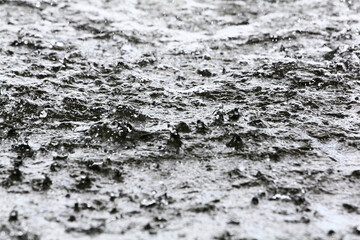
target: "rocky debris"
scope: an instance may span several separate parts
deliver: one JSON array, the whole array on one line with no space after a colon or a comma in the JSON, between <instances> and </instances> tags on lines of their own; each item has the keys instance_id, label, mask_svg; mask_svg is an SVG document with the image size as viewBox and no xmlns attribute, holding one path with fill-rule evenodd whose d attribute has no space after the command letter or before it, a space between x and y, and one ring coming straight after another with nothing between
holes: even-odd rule
<instances>
[{"instance_id":1,"label":"rocky debris","mask_svg":"<svg viewBox=\"0 0 360 240\"><path fill-rule=\"evenodd\" d=\"M81 233L92 236L97 235L98 235L104 232L104 224L100 224L99 226L91 226L87 228L77 227L70 227L66 229L67 234L68 233L72 233L74 232L78 233Z\"/></svg>"},{"instance_id":2,"label":"rocky debris","mask_svg":"<svg viewBox=\"0 0 360 240\"><path fill-rule=\"evenodd\" d=\"M188 133L192 132L191 131L190 127L184 122L179 122L181 123L177 124L175 128L177 132Z\"/></svg>"},{"instance_id":3,"label":"rocky debris","mask_svg":"<svg viewBox=\"0 0 360 240\"><path fill-rule=\"evenodd\" d=\"M197 74L198 74L204 77L211 77L215 75L212 73L211 72L209 69L199 69L198 71L197 69Z\"/></svg>"},{"instance_id":4,"label":"rocky debris","mask_svg":"<svg viewBox=\"0 0 360 240\"><path fill-rule=\"evenodd\" d=\"M86 174L87 175L81 175L79 178L78 176L76 187L79 189L83 189L81 190L91 188L92 184L92 181L90 177Z\"/></svg>"},{"instance_id":5,"label":"rocky debris","mask_svg":"<svg viewBox=\"0 0 360 240\"><path fill-rule=\"evenodd\" d=\"M214 237L214 239L219 240L231 240L233 239L233 235L231 234L227 231L226 231L219 236Z\"/></svg>"},{"instance_id":6,"label":"rocky debris","mask_svg":"<svg viewBox=\"0 0 360 240\"><path fill-rule=\"evenodd\" d=\"M224 122L224 113L221 111L216 111L214 114L214 124L217 125L222 125Z\"/></svg>"},{"instance_id":7,"label":"rocky debris","mask_svg":"<svg viewBox=\"0 0 360 240\"><path fill-rule=\"evenodd\" d=\"M104 123L100 122L95 124L91 126L88 132L89 135L95 138L99 138L105 141L114 142L120 142L125 141L128 135L132 132L133 128L129 123L124 123L116 121L112 121L114 122L106 122Z\"/></svg>"},{"instance_id":8,"label":"rocky debris","mask_svg":"<svg viewBox=\"0 0 360 240\"><path fill-rule=\"evenodd\" d=\"M278 200L283 201L293 202L296 205L301 205L305 206L309 204L304 195L305 195L303 190L299 188L287 187L269 187L267 192L271 192L273 193L269 200L273 200L278 201Z\"/></svg>"},{"instance_id":9,"label":"rocky debris","mask_svg":"<svg viewBox=\"0 0 360 240\"><path fill-rule=\"evenodd\" d=\"M164 193L164 194L157 196L153 195L142 199L140 203L140 207L146 209L155 207L159 208L163 208L170 204L174 203L175 201L173 198L168 196L167 193Z\"/></svg>"},{"instance_id":10,"label":"rocky debris","mask_svg":"<svg viewBox=\"0 0 360 240\"><path fill-rule=\"evenodd\" d=\"M45 174L45 175L41 177L36 179L32 179L31 183L33 191L44 191L50 189L50 188L52 184L52 180Z\"/></svg>"},{"instance_id":11,"label":"rocky debris","mask_svg":"<svg viewBox=\"0 0 360 240\"><path fill-rule=\"evenodd\" d=\"M113 115L116 119L124 121L145 121L149 118L147 116L139 112L138 110L131 106L125 105L117 105L113 111Z\"/></svg>"},{"instance_id":12,"label":"rocky debris","mask_svg":"<svg viewBox=\"0 0 360 240\"><path fill-rule=\"evenodd\" d=\"M203 121L199 120L196 122L196 131L199 133L204 134L208 131L208 127L207 126Z\"/></svg>"},{"instance_id":13,"label":"rocky debris","mask_svg":"<svg viewBox=\"0 0 360 240\"><path fill-rule=\"evenodd\" d=\"M236 168L232 170L227 172L228 175L230 179L236 179L243 178L247 178L247 176L238 168Z\"/></svg>"},{"instance_id":14,"label":"rocky debris","mask_svg":"<svg viewBox=\"0 0 360 240\"><path fill-rule=\"evenodd\" d=\"M23 177L22 173L18 167L16 167L8 172L10 173L9 176L9 180L14 181L21 181L22 179L22 175Z\"/></svg>"},{"instance_id":15,"label":"rocky debris","mask_svg":"<svg viewBox=\"0 0 360 240\"><path fill-rule=\"evenodd\" d=\"M240 116L239 109L237 108L235 108L227 112L227 115L230 121L235 121L239 120Z\"/></svg>"},{"instance_id":16,"label":"rocky debris","mask_svg":"<svg viewBox=\"0 0 360 240\"><path fill-rule=\"evenodd\" d=\"M20 157L24 158L28 157L32 157L34 156L34 152L28 144L21 144L13 146L13 150L18 153Z\"/></svg>"},{"instance_id":17,"label":"rocky debris","mask_svg":"<svg viewBox=\"0 0 360 240\"><path fill-rule=\"evenodd\" d=\"M237 134L233 134L231 140L227 143L226 144L227 147L235 148L236 150L241 149L245 146L243 141L239 135Z\"/></svg>"},{"instance_id":18,"label":"rocky debris","mask_svg":"<svg viewBox=\"0 0 360 240\"><path fill-rule=\"evenodd\" d=\"M143 228L145 230L149 232L149 234L153 235L157 234L157 230L156 232L155 225L154 227L151 223L147 223Z\"/></svg>"},{"instance_id":19,"label":"rocky debris","mask_svg":"<svg viewBox=\"0 0 360 240\"><path fill-rule=\"evenodd\" d=\"M62 167L59 163L55 162L56 163L52 163L50 166L50 171L55 172L59 171L59 169L60 171Z\"/></svg>"},{"instance_id":20,"label":"rocky debris","mask_svg":"<svg viewBox=\"0 0 360 240\"><path fill-rule=\"evenodd\" d=\"M170 131L170 137L167 143L167 145L173 147L177 149L179 149L183 144L181 140L180 136L177 130L173 130L175 131Z\"/></svg>"},{"instance_id":21,"label":"rocky debris","mask_svg":"<svg viewBox=\"0 0 360 240\"><path fill-rule=\"evenodd\" d=\"M189 208L189 211L197 213L205 213L213 211L217 208L216 207L215 205L211 203L206 203L208 204L202 204Z\"/></svg>"},{"instance_id":22,"label":"rocky debris","mask_svg":"<svg viewBox=\"0 0 360 240\"><path fill-rule=\"evenodd\" d=\"M95 199L91 201L86 202L82 202L81 199L78 199L76 203L73 205L73 209L75 212L79 212L84 210L93 211L104 211L108 209L107 206L107 202L102 200Z\"/></svg>"}]
</instances>

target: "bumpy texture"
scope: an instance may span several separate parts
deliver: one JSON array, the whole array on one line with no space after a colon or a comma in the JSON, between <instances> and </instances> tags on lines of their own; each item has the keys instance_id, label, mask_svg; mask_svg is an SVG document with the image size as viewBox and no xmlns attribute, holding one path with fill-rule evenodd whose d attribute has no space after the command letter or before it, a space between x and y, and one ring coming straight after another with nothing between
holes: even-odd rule
<instances>
[{"instance_id":1,"label":"bumpy texture","mask_svg":"<svg viewBox=\"0 0 360 240\"><path fill-rule=\"evenodd\" d=\"M281 0L202 1L198 0L92 0L58 1L0 0L0 239L271 239L360 239L360 44L360 5L357 1Z\"/></svg>"}]
</instances>

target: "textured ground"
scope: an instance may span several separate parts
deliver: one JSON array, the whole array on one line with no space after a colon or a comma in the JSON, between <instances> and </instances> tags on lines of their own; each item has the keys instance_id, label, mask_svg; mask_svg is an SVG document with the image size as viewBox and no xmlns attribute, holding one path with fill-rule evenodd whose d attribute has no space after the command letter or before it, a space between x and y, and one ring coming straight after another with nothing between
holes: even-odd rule
<instances>
[{"instance_id":1,"label":"textured ground","mask_svg":"<svg viewBox=\"0 0 360 240\"><path fill-rule=\"evenodd\" d=\"M360 5L357 1L291 0L205 0L106 0L44 1L0 0L0 239L42 240L69 239L271 239L360 239Z\"/></svg>"}]
</instances>

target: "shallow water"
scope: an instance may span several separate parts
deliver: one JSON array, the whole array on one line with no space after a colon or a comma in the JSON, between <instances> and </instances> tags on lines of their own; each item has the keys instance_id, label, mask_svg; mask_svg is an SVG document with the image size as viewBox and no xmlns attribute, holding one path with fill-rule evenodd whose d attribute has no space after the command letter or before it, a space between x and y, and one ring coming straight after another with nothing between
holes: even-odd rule
<instances>
[{"instance_id":1,"label":"shallow water","mask_svg":"<svg viewBox=\"0 0 360 240\"><path fill-rule=\"evenodd\" d=\"M360 3L347 1L267 0L241 1L141 0L95 1L42 1L0 0L0 213L0 239L210 239L360 239L359 191L360 183L360 77L360 24Z\"/></svg>"}]
</instances>

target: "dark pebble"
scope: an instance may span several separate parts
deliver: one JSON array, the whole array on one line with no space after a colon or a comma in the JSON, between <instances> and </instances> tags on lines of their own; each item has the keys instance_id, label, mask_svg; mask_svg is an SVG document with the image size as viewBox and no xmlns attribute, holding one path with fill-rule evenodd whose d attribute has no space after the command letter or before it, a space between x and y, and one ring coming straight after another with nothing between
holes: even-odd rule
<instances>
[{"instance_id":1,"label":"dark pebble","mask_svg":"<svg viewBox=\"0 0 360 240\"><path fill-rule=\"evenodd\" d=\"M50 171L55 172L60 171L58 170L62 168L61 167L59 163L55 162L56 163L52 163L50 166Z\"/></svg>"},{"instance_id":2,"label":"dark pebble","mask_svg":"<svg viewBox=\"0 0 360 240\"><path fill-rule=\"evenodd\" d=\"M213 74L209 71L211 70L205 69L201 69L203 70L198 69L200 70L197 70L197 74L198 74L204 77L211 77L212 75Z\"/></svg>"},{"instance_id":3,"label":"dark pebble","mask_svg":"<svg viewBox=\"0 0 360 240\"><path fill-rule=\"evenodd\" d=\"M257 197L253 197L251 201L252 204L254 205L258 205L259 203L259 199Z\"/></svg>"},{"instance_id":4,"label":"dark pebble","mask_svg":"<svg viewBox=\"0 0 360 240\"><path fill-rule=\"evenodd\" d=\"M358 207L351 204L345 203L344 202L343 206L347 211L349 213L356 212L358 209Z\"/></svg>"},{"instance_id":5,"label":"dark pebble","mask_svg":"<svg viewBox=\"0 0 360 240\"><path fill-rule=\"evenodd\" d=\"M171 131L170 134L170 138L167 143L169 145L176 148L180 148L182 146L182 142L180 138L180 136L177 131Z\"/></svg>"},{"instance_id":6,"label":"dark pebble","mask_svg":"<svg viewBox=\"0 0 360 240\"><path fill-rule=\"evenodd\" d=\"M236 220L231 220L227 223L229 224L234 225L240 225L240 221Z\"/></svg>"},{"instance_id":7,"label":"dark pebble","mask_svg":"<svg viewBox=\"0 0 360 240\"><path fill-rule=\"evenodd\" d=\"M113 172L112 179L113 179L118 182L123 182L124 179L123 172L118 169L114 169Z\"/></svg>"},{"instance_id":8,"label":"dark pebble","mask_svg":"<svg viewBox=\"0 0 360 240\"><path fill-rule=\"evenodd\" d=\"M351 177L357 178L360 179L360 170L355 170L351 173Z\"/></svg>"},{"instance_id":9,"label":"dark pebble","mask_svg":"<svg viewBox=\"0 0 360 240\"><path fill-rule=\"evenodd\" d=\"M114 201L117 197L115 193L110 193L110 201Z\"/></svg>"},{"instance_id":10,"label":"dark pebble","mask_svg":"<svg viewBox=\"0 0 360 240\"><path fill-rule=\"evenodd\" d=\"M35 154L34 153L31 148L28 144L21 144L13 147L14 151L18 153L19 155L20 156L25 158L26 157L31 157Z\"/></svg>"},{"instance_id":11,"label":"dark pebble","mask_svg":"<svg viewBox=\"0 0 360 240\"><path fill-rule=\"evenodd\" d=\"M77 188L82 189L91 188L92 184L92 182L88 175L84 175L86 176L81 176L79 181L77 185L76 186Z\"/></svg>"},{"instance_id":12,"label":"dark pebble","mask_svg":"<svg viewBox=\"0 0 360 240\"><path fill-rule=\"evenodd\" d=\"M191 130L189 126L184 122L180 122L180 123L176 125L175 129L179 132L187 133L191 132Z\"/></svg>"},{"instance_id":13,"label":"dark pebble","mask_svg":"<svg viewBox=\"0 0 360 240\"><path fill-rule=\"evenodd\" d=\"M354 234L359 235L360 235L360 225L356 226L353 228L353 230Z\"/></svg>"},{"instance_id":14,"label":"dark pebble","mask_svg":"<svg viewBox=\"0 0 360 240\"><path fill-rule=\"evenodd\" d=\"M236 121L240 118L240 114L238 108L233 108L235 109L230 110L227 114L230 121Z\"/></svg>"},{"instance_id":15,"label":"dark pebble","mask_svg":"<svg viewBox=\"0 0 360 240\"><path fill-rule=\"evenodd\" d=\"M13 222L18 220L18 212L16 210L12 210L10 213L9 218L9 222Z\"/></svg>"},{"instance_id":16,"label":"dark pebble","mask_svg":"<svg viewBox=\"0 0 360 240\"><path fill-rule=\"evenodd\" d=\"M148 225L147 223L144 227L144 230L152 230L153 228L149 222Z\"/></svg>"},{"instance_id":17,"label":"dark pebble","mask_svg":"<svg viewBox=\"0 0 360 240\"><path fill-rule=\"evenodd\" d=\"M110 212L110 214L114 214L118 212L117 208L112 208Z\"/></svg>"},{"instance_id":18,"label":"dark pebble","mask_svg":"<svg viewBox=\"0 0 360 240\"><path fill-rule=\"evenodd\" d=\"M216 125L220 125L224 123L224 116L223 112L219 111L216 111L214 115L215 115L214 124Z\"/></svg>"},{"instance_id":19,"label":"dark pebble","mask_svg":"<svg viewBox=\"0 0 360 240\"><path fill-rule=\"evenodd\" d=\"M164 218L160 216L156 216L155 218L154 216L154 221L157 222L164 222L168 221Z\"/></svg>"},{"instance_id":20,"label":"dark pebble","mask_svg":"<svg viewBox=\"0 0 360 240\"><path fill-rule=\"evenodd\" d=\"M18 169L20 168L14 168L14 169L10 171L9 179L13 181L21 181L22 179L22 172Z\"/></svg>"},{"instance_id":21,"label":"dark pebble","mask_svg":"<svg viewBox=\"0 0 360 240\"><path fill-rule=\"evenodd\" d=\"M75 212L79 212L80 211L80 207L79 203L75 203L74 206L74 210Z\"/></svg>"},{"instance_id":22,"label":"dark pebble","mask_svg":"<svg viewBox=\"0 0 360 240\"><path fill-rule=\"evenodd\" d=\"M207 127L205 123L200 120L198 120L196 126L196 131L199 133L206 133L207 129Z\"/></svg>"},{"instance_id":23,"label":"dark pebble","mask_svg":"<svg viewBox=\"0 0 360 240\"><path fill-rule=\"evenodd\" d=\"M244 146L244 144L241 138L238 134L234 134L233 133L232 138L226 145L227 147L231 147L237 149L243 148Z\"/></svg>"},{"instance_id":24,"label":"dark pebble","mask_svg":"<svg viewBox=\"0 0 360 240\"><path fill-rule=\"evenodd\" d=\"M35 179L32 180L32 189L35 191L42 191L50 189L51 184L52 186L52 182L51 180L46 174L43 178Z\"/></svg>"}]
</instances>

